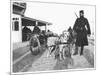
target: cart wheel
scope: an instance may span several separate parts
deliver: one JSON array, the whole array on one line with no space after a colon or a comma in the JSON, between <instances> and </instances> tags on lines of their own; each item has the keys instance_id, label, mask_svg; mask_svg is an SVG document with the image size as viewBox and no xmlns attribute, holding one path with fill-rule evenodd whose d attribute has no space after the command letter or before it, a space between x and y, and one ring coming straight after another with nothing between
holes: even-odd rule
<instances>
[{"instance_id":1,"label":"cart wheel","mask_svg":"<svg viewBox=\"0 0 100 75\"><path fill-rule=\"evenodd\" d=\"M40 43L37 37L36 36L32 36L30 40L30 50L33 56L34 55L38 55L40 52L40 48L39 50L40 44ZM34 48L38 47L37 48L37 49Z\"/></svg>"},{"instance_id":2,"label":"cart wheel","mask_svg":"<svg viewBox=\"0 0 100 75\"><path fill-rule=\"evenodd\" d=\"M34 55L38 55L40 53L40 49L38 49L34 51L33 52L32 47L30 47L31 54Z\"/></svg>"}]
</instances>

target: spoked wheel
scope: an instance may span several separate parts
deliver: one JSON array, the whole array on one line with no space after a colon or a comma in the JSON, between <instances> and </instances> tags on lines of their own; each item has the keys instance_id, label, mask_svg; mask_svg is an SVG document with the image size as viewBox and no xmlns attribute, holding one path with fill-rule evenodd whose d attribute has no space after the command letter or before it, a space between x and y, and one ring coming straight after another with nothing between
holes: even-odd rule
<instances>
[{"instance_id":1,"label":"spoked wheel","mask_svg":"<svg viewBox=\"0 0 100 75\"><path fill-rule=\"evenodd\" d=\"M40 48L39 50L40 46L40 43L38 37L34 35L34 36L31 37L30 42L30 50L33 55L38 55L40 52Z\"/></svg>"}]
</instances>

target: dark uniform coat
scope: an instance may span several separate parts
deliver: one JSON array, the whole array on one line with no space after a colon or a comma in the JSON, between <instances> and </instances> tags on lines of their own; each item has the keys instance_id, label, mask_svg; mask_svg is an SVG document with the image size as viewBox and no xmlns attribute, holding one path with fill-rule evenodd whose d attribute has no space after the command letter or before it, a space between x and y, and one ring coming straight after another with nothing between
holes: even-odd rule
<instances>
[{"instance_id":1,"label":"dark uniform coat","mask_svg":"<svg viewBox=\"0 0 100 75\"><path fill-rule=\"evenodd\" d=\"M79 17L81 18L77 18L73 28L73 30L75 30L77 34L76 41L76 46L83 46L88 45L88 43L87 34L91 34L90 27L87 19L83 17Z\"/></svg>"}]
</instances>

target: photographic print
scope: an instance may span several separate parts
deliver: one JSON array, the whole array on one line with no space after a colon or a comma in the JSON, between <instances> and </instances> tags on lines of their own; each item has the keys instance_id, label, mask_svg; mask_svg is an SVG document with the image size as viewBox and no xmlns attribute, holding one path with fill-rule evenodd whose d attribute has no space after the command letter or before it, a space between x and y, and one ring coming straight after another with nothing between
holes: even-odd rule
<instances>
[{"instance_id":1,"label":"photographic print","mask_svg":"<svg viewBox=\"0 0 100 75\"><path fill-rule=\"evenodd\" d=\"M96 9L95 5L76 4L49 2L30 1L20 0L11 0L11 73L14 74L19 74L44 72L67 71L73 70L78 70L95 69L95 36L96 16Z\"/></svg>"}]
</instances>

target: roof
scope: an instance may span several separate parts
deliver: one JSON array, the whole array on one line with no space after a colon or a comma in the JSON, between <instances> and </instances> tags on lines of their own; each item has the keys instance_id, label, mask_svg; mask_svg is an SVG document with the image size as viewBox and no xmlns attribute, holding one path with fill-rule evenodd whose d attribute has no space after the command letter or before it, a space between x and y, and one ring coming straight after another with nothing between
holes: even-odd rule
<instances>
[{"instance_id":1,"label":"roof","mask_svg":"<svg viewBox=\"0 0 100 75\"><path fill-rule=\"evenodd\" d=\"M40 20L28 17L24 16L22 16L22 19L27 19L25 20L34 21L32 22L37 21L39 22L39 25L37 26L43 26L48 25L52 25L52 23ZM33 24L33 26L34 26L34 25Z\"/></svg>"},{"instance_id":2,"label":"roof","mask_svg":"<svg viewBox=\"0 0 100 75\"><path fill-rule=\"evenodd\" d=\"M13 5L23 8L26 8L26 3L23 3L13 2Z\"/></svg>"},{"instance_id":3,"label":"roof","mask_svg":"<svg viewBox=\"0 0 100 75\"><path fill-rule=\"evenodd\" d=\"M16 14L20 15L24 15L26 8L26 3L23 3L13 2L13 13Z\"/></svg>"}]
</instances>

